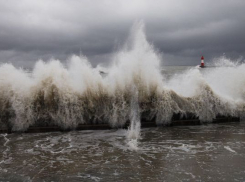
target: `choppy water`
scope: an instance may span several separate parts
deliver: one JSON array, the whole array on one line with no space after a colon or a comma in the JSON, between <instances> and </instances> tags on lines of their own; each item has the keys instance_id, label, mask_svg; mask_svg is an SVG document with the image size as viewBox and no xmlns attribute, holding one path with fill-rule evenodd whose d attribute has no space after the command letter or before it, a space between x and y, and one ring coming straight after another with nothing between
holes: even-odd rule
<instances>
[{"instance_id":1,"label":"choppy water","mask_svg":"<svg viewBox=\"0 0 245 182\"><path fill-rule=\"evenodd\" d=\"M197 126L179 127L157 128L142 129L141 133L141 137L138 142L138 150L134 150L128 144L126 134L128 130L81 131L77 131L65 133L57 132L53 133L31 134L13 134L0 136L0 173L0 181L108 181L245 181L245 125L242 121L241 123L215 124Z\"/></svg>"}]
</instances>

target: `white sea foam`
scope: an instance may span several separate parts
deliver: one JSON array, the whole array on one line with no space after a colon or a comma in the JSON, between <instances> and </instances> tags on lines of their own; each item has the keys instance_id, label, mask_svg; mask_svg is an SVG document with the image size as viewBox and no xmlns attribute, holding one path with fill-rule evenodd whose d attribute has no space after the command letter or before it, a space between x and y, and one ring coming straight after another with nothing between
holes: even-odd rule
<instances>
[{"instance_id":1,"label":"white sea foam","mask_svg":"<svg viewBox=\"0 0 245 182\"><path fill-rule=\"evenodd\" d=\"M225 149L231 152L236 153L236 151L235 151L228 146L224 146Z\"/></svg>"}]
</instances>

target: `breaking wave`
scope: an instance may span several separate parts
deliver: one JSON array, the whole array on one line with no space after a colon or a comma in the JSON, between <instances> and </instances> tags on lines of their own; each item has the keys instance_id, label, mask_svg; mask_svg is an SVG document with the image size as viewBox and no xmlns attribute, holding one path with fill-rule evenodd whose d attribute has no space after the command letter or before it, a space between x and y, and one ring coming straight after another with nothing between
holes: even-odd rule
<instances>
[{"instance_id":1,"label":"breaking wave","mask_svg":"<svg viewBox=\"0 0 245 182\"><path fill-rule=\"evenodd\" d=\"M134 120L137 122L131 123L131 127L136 128L140 127L138 120L142 119L154 121L158 124L163 125L170 123L174 114L186 115L190 113L197 117L203 122L211 122L217 115L228 116L241 116L245 108L245 64L239 64L229 67L225 66L221 66L203 71L196 67L192 68L181 74L175 75L166 81L164 74L161 73L160 57L151 44L147 43L143 23L139 23L133 27L128 43L123 49L117 52L114 57L113 64L107 69L108 73L102 73L97 69L92 67L86 57L78 56L74 55L69 58L67 67L58 60L51 60L48 62L38 61L35 66L32 72L28 72L22 69L18 69L10 64L3 64L0 68L0 123L15 131L23 131L32 125L42 126L55 125L65 129L77 128L78 124L95 123L108 123L113 127L122 127L127 121ZM129 128L129 136L133 138L138 135L137 131L131 131ZM227 65L230 60L226 60ZM137 108L133 112L132 108Z\"/></svg>"}]
</instances>

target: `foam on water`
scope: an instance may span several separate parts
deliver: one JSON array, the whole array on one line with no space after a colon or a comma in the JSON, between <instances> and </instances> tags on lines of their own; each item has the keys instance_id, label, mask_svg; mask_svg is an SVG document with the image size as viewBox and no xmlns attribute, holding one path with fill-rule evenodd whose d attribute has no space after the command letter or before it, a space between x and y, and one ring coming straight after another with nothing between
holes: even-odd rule
<instances>
[{"instance_id":1,"label":"foam on water","mask_svg":"<svg viewBox=\"0 0 245 182\"><path fill-rule=\"evenodd\" d=\"M197 116L203 122L210 122L218 115L240 116L244 113L245 105L245 90L244 86L245 82L245 65L240 63L234 64L223 56L222 59L226 66L215 67L206 71L196 67L192 68L181 74L175 76L167 81L161 73L161 58L152 45L147 40L144 31L144 24L141 22L134 25L132 29L131 34L127 42L123 48L115 54L111 66L105 69L108 73L101 75L99 68L93 68L86 57L74 55L70 57L66 66L58 60L51 60L48 62L38 61L31 73L16 68L10 64L3 64L0 68L0 122L5 125L10 129L16 131L22 131L35 124L40 126L55 125L65 129L72 128L76 128L78 124L91 123L108 123L114 127L119 127L124 125L127 121L131 121L131 125L127 135L131 139L138 139L140 131L140 119L153 120L158 124L166 124L170 122L174 113L179 113L184 114L191 113Z\"/></svg>"},{"instance_id":2,"label":"foam on water","mask_svg":"<svg viewBox=\"0 0 245 182\"><path fill-rule=\"evenodd\" d=\"M214 181L244 181L245 176L244 155L245 144L244 140L245 122L232 123L209 125L190 126L163 128L149 128L140 130L142 138L137 153L125 143L126 130L106 130L61 132L22 134L0 135L1 150L0 163L0 181L91 181L143 181L146 179L150 181L179 181L180 178L190 182L195 177L195 181L210 181L210 175Z\"/></svg>"}]
</instances>

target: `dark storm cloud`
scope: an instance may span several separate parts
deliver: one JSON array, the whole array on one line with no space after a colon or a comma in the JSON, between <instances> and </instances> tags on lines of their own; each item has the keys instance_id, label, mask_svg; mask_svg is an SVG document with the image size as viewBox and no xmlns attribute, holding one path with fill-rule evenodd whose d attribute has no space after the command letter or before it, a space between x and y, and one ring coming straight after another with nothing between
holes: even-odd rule
<instances>
[{"instance_id":1,"label":"dark storm cloud","mask_svg":"<svg viewBox=\"0 0 245 182\"><path fill-rule=\"evenodd\" d=\"M111 54L117 50L123 43L126 39L130 29L134 22L138 20L144 20L146 27L146 34L149 40L163 55L164 64L195 64L199 61L199 57L202 53L209 59L220 56L224 53L229 56L237 57L245 55L244 44L245 46L245 38L244 34L245 26L245 12L244 14L245 2L242 0L219 0L215 1L207 0L188 0L182 1L178 0L174 1L168 0L149 1L145 0L123 1L115 0L111 1L105 0L75 0L71 1L65 0L54 1L42 0L38 1L24 0L19 1L9 0L8 1L0 0L0 62L12 62L18 66L31 67L39 59L47 60L53 57L59 59L64 60L72 54L77 54L81 51L84 55L88 56L94 65L103 62L107 62Z\"/></svg>"}]
</instances>

